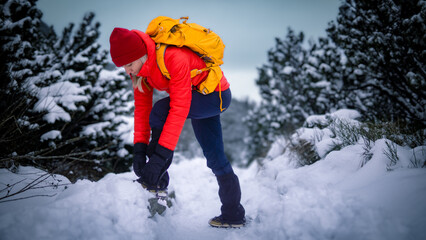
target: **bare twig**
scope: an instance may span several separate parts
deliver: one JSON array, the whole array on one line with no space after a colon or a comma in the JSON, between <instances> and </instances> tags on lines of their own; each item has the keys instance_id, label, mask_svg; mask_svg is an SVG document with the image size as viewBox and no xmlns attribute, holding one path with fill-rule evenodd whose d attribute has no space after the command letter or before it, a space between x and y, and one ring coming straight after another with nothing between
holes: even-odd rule
<instances>
[{"instance_id":1,"label":"bare twig","mask_svg":"<svg viewBox=\"0 0 426 240\"><path fill-rule=\"evenodd\" d=\"M19 160L23 159L42 160L61 159L65 159L83 162L91 162L95 161L92 159L87 159L79 157L82 155L87 155L84 153L77 153L73 154L64 155L54 156L30 156L26 155L22 156L12 156L8 158L6 158L0 159L0 161ZM102 162L110 160L108 159L104 159L100 160L95 160L97 161Z\"/></svg>"},{"instance_id":2,"label":"bare twig","mask_svg":"<svg viewBox=\"0 0 426 240\"><path fill-rule=\"evenodd\" d=\"M40 154L45 155L50 153L67 145L84 139L84 138L88 138L86 137L75 137L77 138L73 138L59 144L58 144L56 148L48 148L40 151L39 150ZM35 154L33 155L37 155L39 154Z\"/></svg>"},{"instance_id":3,"label":"bare twig","mask_svg":"<svg viewBox=\"0 0 426 240\"><path fill-rule=\"evenodd\" d=\"M1 127L6 123L13 118L15 117L13 116L9 116L9 117L5 119L0 122L0 127Z\"/></svg>"},{"instance_id":4,"label":"bare twig","mask_svg":"<svg viewBox=\"0 0 426 240\"><path fill-rule=\"evenodd\" d=\"M8 196L9 194L12 190L14 186L24 181L26 179L22 179L22 180L12 184L12 185L7 184L6 188L5 188L1 190L0 189L0 193L1 193L7 190L7 192L5 196Z\"/></svg>"},{"instance_id":5,"label":"bare twig","mask_svg":"<svg viewBox=\"0 0 426 240\"><path fill-rule=\"evenodd\" d=\"M25 155L17 156L11 156L5 157L0 159L0 162L9 161L16 161L24 159L28 159L33 161L40 160L56 160L62 159L66 165L68 164L72 164L75 162L104 162L109 161L114 158L95 159L97 160L87 158L86 156L90 155L90 154L110 147L114 143L109 143L109 144L94 148L87 151L81 152L72 152L65 155L47 156L47 155L56 149L49 148L43 149L36 152L29 153ZM69 184L58 184L60 181L55 179L53 173L57 171L56 169L50 171L50 173L46 173L39 176L16 191L12 192L13 189L19 184L23 182L28 179L23 179L12 184L9 184L4 188L0 190L0 193L3 193L3 196L0 196L0 203L13 201L35 197L42 196L55 196L53 195L35 195L26 197L14 198L18 195L30 190L38 189L43 188L64 186ZM69 140L57 146L61 147L80 140L83 138L78 137ZM44 186L44 184L49 177L52 177L58 183Z\"/></svg>"},{"instance_id":6,"label":"bare twig","mask_svg":"<svg viewBox=\"0 0 426 240\"><path fill-rule=\"evenodd\" d=\"M3 158L0 159L0 162L14 160L28 159L37 160L61 159L68 159L76 161L89 162L93 162L94 160L82 158L85 156L96 151L98 151L106 148L112 145L112 143L110 143L110 144L92 149L84 152L71 153L64 155L52 156L41 156L34 153L18 156L11 156ZM109 159L105 159L101 160L96 160L102 162L103 162L111 160ZM44 150L41 150L36 153L40 153ZM45 155L46 153L41 154Z\"/></svg>"},{"instance_id":7,"label":"bare twig","mask_svg":"<svg viewBox=\"0 0 426 240\"><path fill-rule=\"evenodd\" d=\"M68 183L64 184L60 184L48 185L44 186L34 187L31 189L40 189L53 187L57 188L58 187L71 185L71 183Z\"/></svg>"},{"instance_id":8,"label":"bare twig","mask_svg":"<svg viewBox=\"0 0 426 240\"><path fill-rule=\"evenodd\" d=\"M11 194L10 195L11 188L17 184L19 183L17 183L13 184L5 196L0 197L0 200L2 200L22 193L31 189L35 186L41 183L51 176L50 175L49 172L38 177L16 192ZM21 182L24 180L20 181Z\"/></svg>"},{"instance_id":9,"label":"bare twig","mask_svg":"<svg viewBox=\"0 0 426 240\"><path fill-rule=\"evenodd\" d=\"M8 202L21 200L26 199L37 197L52 197L58 194L55 194L57 193L50 195L36 195L25 197L18 198L5 200L0 201L0 203L3 203Z\"/></svg>"}]
</instances>

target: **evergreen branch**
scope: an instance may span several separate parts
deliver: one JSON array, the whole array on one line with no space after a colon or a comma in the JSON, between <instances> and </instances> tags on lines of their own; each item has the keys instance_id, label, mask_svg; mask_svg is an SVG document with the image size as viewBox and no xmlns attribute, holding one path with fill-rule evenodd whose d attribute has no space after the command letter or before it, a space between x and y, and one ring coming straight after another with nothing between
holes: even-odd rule
<instances>
[{"instance_id":1,"label":"evergreen branch","mask_svg":"<svg viewBox=\"0 0 426 240\"><path fill-rule=\"evenodd\" d=\"M70 139L66 140L65 142L61 142L59 145L54 148L47 148L39 151L38 150L39 154L45 155L46 155L65 146L84 139L88 137L86 136L82 137L77 137ZM46 152L43 151L47 151L48 152ZM35 154L35 155L39 155L37 154ZM43 153L41 152L45 152L44 153Z\"/></svg>"},{"instance_id":2,"label":"evergreen branch","mask_svg":"<svg viewBox=\"0 0 426 240\"><path fill-rule=\"evenodd\" d=\"M15 117L13 116L9 116L8 118L4 119L0 122L0 128L4 126L3 125L13 118ZM4 141L2 140L0 140L0 141Z\"/></svg>"},{"instance_id":3,"label":"evergreen branch","mask_svg":"<svg viewBox=\"0 0 426 240\"><path fill-rule=\"evenodd\" d=\"M52 147L42 149L35 152L33 152L20 156L15 156L3 158L0 159L0 162L4 161L13 160L26 159L30 158L34 158L38 156L39 155L46 155L52 152L65 146L84 139L85 137L76 137L60 143L56 148L50 148Z\"/></svg>"},{"instance_id":4,"label":"evergreen branch","mask_svg":"<svg viewBox=\"0 0 426 240\"><path fill-rule=\"evenodd\" d=\"M367 88L370 87L375 89L381 92L381 94L385 95L390 99L392 99L392 102L400 104L400 106L404 106L406 107L405 111L409 111L410 115L405 116L410 119L416 119L412 116L416 116L416 110L411 107L412 105L407 103L407 102L402 100L402 99L406 100L403 98L399 97L394 94L393 94L391 90L382 86L370 83L360 85L356 86L352 86L346 89L348 91L362 90ZM400 91L399 94L401 94Z\"/></svg>"}]
</instances>

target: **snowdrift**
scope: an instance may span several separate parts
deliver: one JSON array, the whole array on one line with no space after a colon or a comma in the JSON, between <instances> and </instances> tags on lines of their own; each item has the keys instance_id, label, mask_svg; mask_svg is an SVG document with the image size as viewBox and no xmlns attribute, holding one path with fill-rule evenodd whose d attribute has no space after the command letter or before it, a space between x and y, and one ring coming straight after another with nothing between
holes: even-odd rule
<instances>
[{"instance_id":1,"label":"snowdrift","mask_svg":"<svg viewBox=\"0 0 426 240\"><path fill-rule=\"evenodd\" d=\"M207 220L219 214L220 204L217 194L218 187L214 176L207 167L204 158L187 159L173 164L170 169L171 182L170 189L176 192L174 206L167 211L166 215L150 218L146 200L150 195L133 181L137 178L132 172L121 174L110 174L97 182L83 180L71 185L63 176L51 176L43 183L51 186L27 191L14 197L32 197L25 199L0 203L0 239L172 239L176 240L201 239L378 239L426 239L424 224L426 220L426 168L410 168L406 163L410 162L413 150L400 148L398 152L401 163L389 170L389 160L384 152L386 145L384 139L374 142L371 159L361 167L363 148L362 144L355 144L327 154L314 164L301 167L285 152L282 142L277 142L261 166L254 164L248 169L236 169L242 188L242 202L251 221L245 228L226 230L208 227ZM21 166L16 174L0 168L1 190L15 183L9 195L45 173L33 168ZM320 148L325 146L319 141L315 145ZM7 191L2 190L0 197L5 196Z\"/></svg>"}]
</instances>

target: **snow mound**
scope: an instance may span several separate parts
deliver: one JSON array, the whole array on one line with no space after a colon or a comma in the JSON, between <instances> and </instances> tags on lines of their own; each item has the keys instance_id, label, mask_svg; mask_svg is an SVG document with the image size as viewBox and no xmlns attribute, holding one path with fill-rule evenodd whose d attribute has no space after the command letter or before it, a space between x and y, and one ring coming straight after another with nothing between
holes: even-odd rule
<instances>
[{"instance_id":1,"label":"snow mound","mask_svg":"<svg viewBox=\"0 0 426 240\"><path fill-rule=\"evenodd\" d=\"M170 189L176 191L176 199L172 208L168 209L165 216L148 217L147 202L149 194L133 181L137 177L132 173L110 174L97 182L82 180L70 185L50 189L50 194L57 193L51 197L38 197L12 202L0 203L0 233L3 239L186 239L366 239L424 239L426 232L423 227L426 217L426 169L418 168L396 168L392 171L387 171L387 159L382 150L383 145L379 142L370 161L360 169L361 154L363 150L361 145L349 146L339 151L330 152L326 158L311 165L297 168L291 165L284 155L279 155L270 161L266 161L262 167L253 164L249 169L235 169L240 179L243 194L242 201L248 215L253 220L245 228L229 230L210 228L207 223L208 219L219 214L220 202L217 195L218 187L214 176L205 165L205 160L201 158L181 161L172 165L170 169L171 182ZM39 170L21 167L16 175L1 168L0 177L1 184L11 184L29 172ZM35 191L47 191L43 188Z\"/></svg>"},{"instance_id":2,"label":"snow mound","mask_svg":"<svg viewBox=\"0 0 426 240\"><path fill-rule=\"evenodd\" d=\"M328 121L328 119L339 119L348 121L350 120L354 120L360 117L361 117L361 115L358 111L351 109L340 109L336 111L329 114L321 115L312 115L306 118L305 123L305 125L310 126L312 126L316 124L320 124L325 125Z\"/></svg>"}]
</instances>

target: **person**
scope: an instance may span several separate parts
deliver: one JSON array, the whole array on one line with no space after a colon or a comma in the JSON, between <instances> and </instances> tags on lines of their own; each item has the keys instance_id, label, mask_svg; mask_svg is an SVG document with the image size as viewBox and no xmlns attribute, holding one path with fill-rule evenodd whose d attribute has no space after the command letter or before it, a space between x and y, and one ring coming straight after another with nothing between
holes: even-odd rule
<instances>
[{"instance_id":1,"label":"person","mask_svg":"<svg viewBox=\"0 0 426 240\"><path fill-rule=\"evenodd\" d=\"M207 165L216 176L219 187L219 197L222 204L220 215L209 220L209 224L215 227L239 227L245 224L245 210L241 203L241 191L239 181L233 169L224 152L220 115L222 111L220 106L222 103L224 109L228 108L231 102L231 96L230 85L224 75L214 93L204 95L197 91L197 87L208 76L208 70L192 78L189 73L193 69L201 69L206 67L205 63L195 52L185 47L168 46L164 56L165 64L170 75L170 79L163 76L157 64L156 51L156 43L143 31L115 28L110 35L110 52L112 60L117 67L123 67L132 80L134 89L134 148L133 171L139 177L138 181L148 188L157 190L166 189L169 183L169 176L167 171L172 161L175 148L186 119L191 119L192 128L207 160ZM159 100L153 106L153 89L169 92L169 96Z\"/></svg>"}]
</instances>

